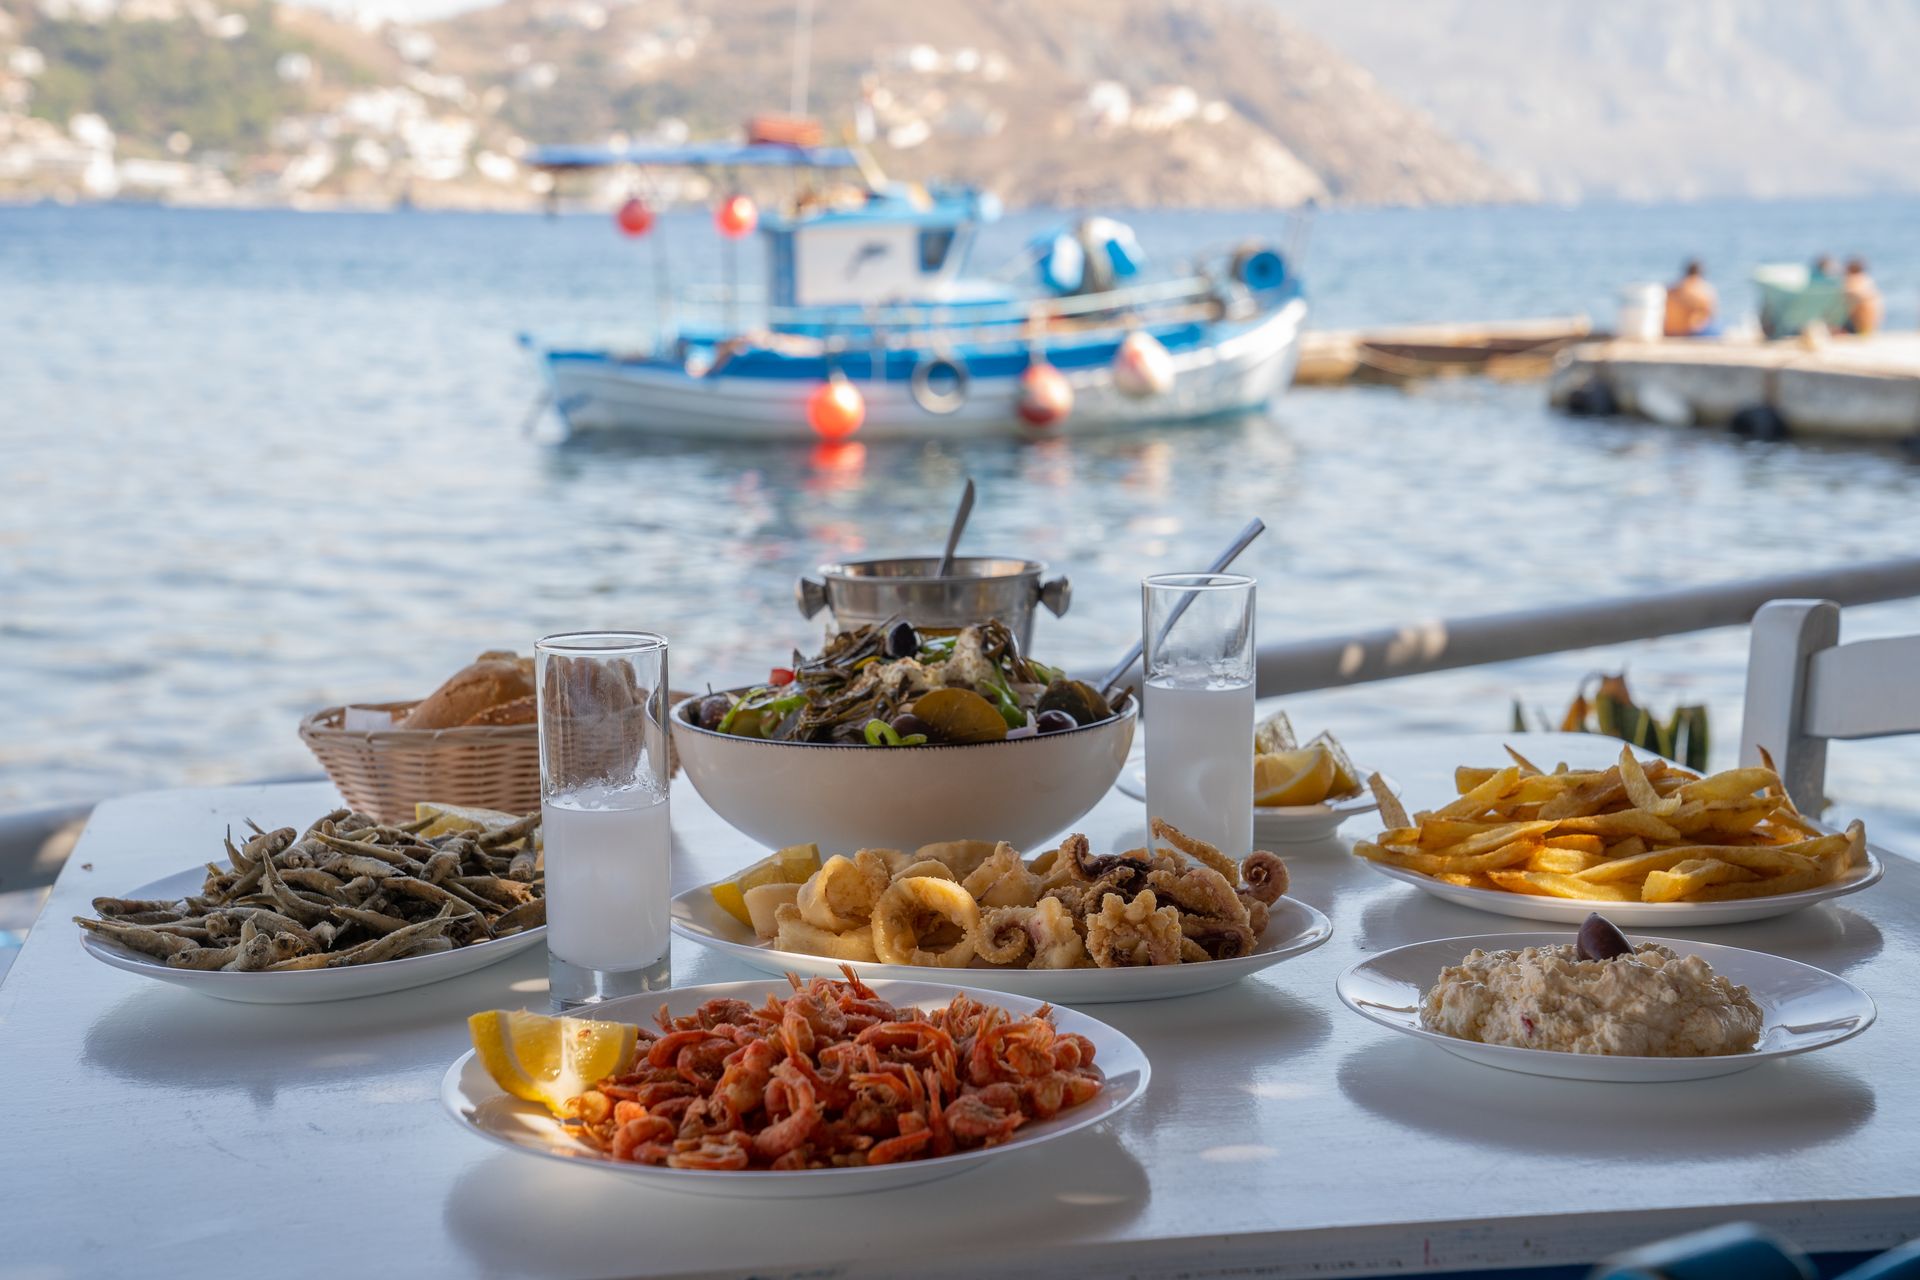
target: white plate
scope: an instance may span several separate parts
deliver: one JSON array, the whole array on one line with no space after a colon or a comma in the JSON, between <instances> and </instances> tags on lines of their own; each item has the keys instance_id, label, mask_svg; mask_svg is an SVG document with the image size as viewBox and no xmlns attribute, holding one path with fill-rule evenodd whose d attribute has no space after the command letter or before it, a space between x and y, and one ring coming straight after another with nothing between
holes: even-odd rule
<instances>
[{"instance_id":1,"label":"white plate","mask_svg":"<svg viewBox=\"0 0 1920 1280\"><path fill-rule=\"evenodd\" d=\"M1329 840L1343 823L1353 817L1377 810L1378 804L1369 790L1359 795L1335 802L1304 806L1255 806L1253 826L1256 840L1273 845L1309 844ZM1146 794L1144 770L1131 763L1120 775L1115 785L1122 794L1145 804ZM1361 770L1363 776L1372 771Z\"/></svg>"},{"instance_id":2,"label":"white plate","mask_svg":"<svg viewBox=\"0 0 1920 1280\"><path fill-rule=\"evenodd\" d=\"M1332 936L1332 926L1324 914L1287 896L1272 905L1269 925L1256 951L1244 958L1197 963L1105 969L1022 969L982 966L948 970L869 962L848 962L865 980L890 979L922 982L934 974L953 977L972 986L1065 1004L1093 1004L1184 996L1223 987L1243 977L1316 948ZM734 957L759 970L778 975L791 971L806 976L841 977L841 962L824 956L776 950L715 903L706 885L675 896L671 907L674 933Z\"/></svg>"},{"instance_id":3,"label":"white plate","mask_svg":"<svg viewBox=\"0 0 1920 1280\"><path fill-rule=\"evenodd\" d=\"M1452 938L1408 945L1372 956L1346 970L1335 983L1340 998L1349 1008L1380 1025L1428 1041L1463 1059L1528 1074L1610 1082L1647 1082L1696 1079L1732 1074L1768 1061L1838 1044L1865 1030L1877 1016L1873 1000L1850 982L1809 965L1747 949L1638 935L1630 940L1660 942L1682 955L1695 954L1706 960L1718 974L1748 988L1764 1014L1764 1029L1757 1048L1749 1053L1699 1058L1626 1057L1551 1051L1465 1041L1427 1029L1420 1023L1419 1004L1443 967L1459 963L1469 951L1563 944L1574 940L1571 931Z\"/></svg>"},{"instance_id":4,"label":"white plate","mask_svg":"<svg viewBox=\"0 0 1920 1280\"><path fill-rule=\"evenodd\" d=\"M388 993L457 977L505 959L531 947L544 945L545 925L508 937L432 954L338 968L270 973L209 971L169 968L162 961L82 930L81 943L96 959L117 968L218 998L248 1003L283 1004L330 1001ZM205 882L204 867L175 874L132 891L127 897L139 899L177 899L200 892Z\"/></svg>"},{"instance_id":5,"label":"white plate","mask_svg":"<svg viewBox=\"0 0 1920 1280\"><path fill-rule=\"evenodd\" d=\"M1749 922L1785 915L1826 900L1857 892L1879 882L1885 868L1869 847L1863 865L1853 867L1840 880L1808 890L1772 896L1715 902L1638 903L1556 898L1449 884L1412 870L1370 860L1366 863L1382 875L1414 886L1446 901L1505 916L1579 925L1591 911L1601 911L1618 926L1688 928Z\"/></svg>"},{"instance_id":6,"label":"white plate","mask_svg":"<svg viewBox=\"0 0 1920 1280\"><path fill-rule=\"evenodd\" d=\"M1085 1036L1095 1045L1095 1063L1105 1075L1105 1086L1090 1102L1065 1110L1052 1119L1023 1125L1006 1144L921 1160L869 1167L792 1171L714 1171L674 1169L612 1160L569 1133L544 1107L513 1098L498 1088L470 1050L450 1067L441 1084L442 1104L464 1129L512 1149L549 1158L591 1165L645 1184L689 1193L741 1197L788 1198L820 1197L902 1187L946 1177L1002 1155L1052 1141L1108 1118L1144 1093L1151 1071L1145 1054L1130 1038L1101 1022L1068 1009L1054 1009L1056 1028ZM710 998L733 997L758 1005L770 994L791 994L786 981L755 980L688 987L609 1001L594 1007L593 1018L652 1024L653 1015L663 1003L677 1016L688 1014ZM1021 1015L1035 1011L1043 1001L919 981L871 981L875 993L898 1007L939 1008L963 992Z\"/></svg>"}]
</instances>

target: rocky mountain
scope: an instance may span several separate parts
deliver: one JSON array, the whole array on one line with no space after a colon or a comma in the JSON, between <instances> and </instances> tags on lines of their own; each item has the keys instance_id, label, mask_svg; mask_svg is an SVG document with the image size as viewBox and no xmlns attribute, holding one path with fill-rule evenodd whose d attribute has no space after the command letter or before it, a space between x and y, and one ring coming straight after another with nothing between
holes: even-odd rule
<instances>
[{"instance_id":1,"label":"rocky mountain","mask_svg":"<svg viewBox=\"0 0 1920 1280\"><path fill-rule=\"evenodd\" d=\"M1517 189L1327 46L1289 26L1263 4L1225 0L982 0L904 6L891 0L836 0L813 7L809 106L829 121L872 115L875 153L890 171L987 183L1011 199L1053 204L1290 205L1313 199L1404 204L1510 199ZM788 106L795 33L793 0L654 0L605 10L594 0L508 0L435 26L446 66L474 82L516 89L504 112L528 137L589 137L674 116L700 134L730 130L748 110Z\"/></svg>"},{"instance_id":2,"label":"rocky mountain","mask_svg":"<svg viewBox=\"0 0 1920 1280\"><path fill-rule=\"evenodd\" d=\"M512 0L425 25L351 20L263 0L0 0L0 191L330 202L339 200L510 205L536 200L539 179L519 162L529 143L732 136L751 113L788 108L794 90L795 6L790 0ZM806 105L835 131L854 130L890 174L980 182L1014 204L1157 206L1285 206L1311 202L1423 204L1511 200L1520 189L1324 43L1295 29L1262 0L974 0L904 6L893 0L834 0L813 5Z\"/></svg>"},{"instance_id":3,"label":"rocky mountain","mask_svg":"<svg viewBox=\"0 0 1920 1280\"><path fill-rule=\"evenodd\" d=\"M1604 6L1523 0L1268 0L1286 20L1329 41L1372 72L1386 91L1425 110L1449 132L1547 198L1689 199L1714 196L1813 196L1920 190L1920 111L1915 110L1914 69L1920 62L1920 6L1907 0L1616 0Z\"/></svg>"}]
</instances>

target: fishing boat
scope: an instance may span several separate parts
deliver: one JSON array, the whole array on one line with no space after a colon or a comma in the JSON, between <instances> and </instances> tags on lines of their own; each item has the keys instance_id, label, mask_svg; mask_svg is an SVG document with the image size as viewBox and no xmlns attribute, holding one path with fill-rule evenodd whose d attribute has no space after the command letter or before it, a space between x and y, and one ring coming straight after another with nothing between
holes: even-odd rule
<instances>
[{"instance_id":1,"label":"fishing boat","mask_svg":"<svg viewBox=\"0 0 1920 1280\"><path fill-rule=\"evenodd\" d=\"M1082 218L1041 237L995 275L969 272L977 229L1000 215L998 200L979 189L889 182L863 153L847 148L760 141L734 145L539 148L529 160L556 175L605 168L788 171L783 197L765 210L736 189L717 202L715 228L725 237L764 236L768 280L757 298L726 281L717 289L663 296L655 338L640 349L525 343L538 357L556 413L571 433L611 431L720 440L952 439L1097 432L1130 423L1188 421L1257 410L1290 384L1307 306L1294 267L1278 246L1246 244L1160 270L1149 263L1130 227L1108 218ZM652 208L635 196L615 216L628 235L657 234Z\"/></svg>"}]
</instances>

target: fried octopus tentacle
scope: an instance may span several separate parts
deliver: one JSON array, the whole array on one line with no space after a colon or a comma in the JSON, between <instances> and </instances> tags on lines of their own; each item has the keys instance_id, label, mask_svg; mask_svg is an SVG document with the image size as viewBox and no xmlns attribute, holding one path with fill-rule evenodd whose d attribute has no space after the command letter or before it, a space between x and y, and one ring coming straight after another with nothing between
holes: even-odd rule
<instances>
[{"instance_id":1,"label":"fried octopus tentacle","mask_svg":"<svg viewBox=\"0 0 1920 1280\"><path fill-rule=\"evenodd\" d=\"M1095 963L1102 968L1180 963L1182 936L1179 910L1174 906L1160 906L1152 890L1144 890L1130 903L1113 893L1106 896L1098 913L1087 916L1086 946Z\"/></svg>"},{"instance_id":2,"label":"fried octopus tentacle","mask_svg":"<svg viewBox=\"0 0 1920 1280\"><path fill-rule=\"evenodd\" d=\"M1248 893L1270 906L1286 893L1289 887L1289 873L1284 861L1269 851L1254 851L1241 863L1240 874Z\"/></svg>"},{"instance_id":3,"label":"fried octopus tentacle","mask_svg":"<svg viewBox=\"0 0 1920 1280\"><path fill-rule=\"evenodd\" d=\"M1237 882L1240 875L1240 867L1213 845L1189 836L1159 817L1150 819L1150 829L1154 835L1216 872L1231 883Z\"/></svg>"}]
</instances>

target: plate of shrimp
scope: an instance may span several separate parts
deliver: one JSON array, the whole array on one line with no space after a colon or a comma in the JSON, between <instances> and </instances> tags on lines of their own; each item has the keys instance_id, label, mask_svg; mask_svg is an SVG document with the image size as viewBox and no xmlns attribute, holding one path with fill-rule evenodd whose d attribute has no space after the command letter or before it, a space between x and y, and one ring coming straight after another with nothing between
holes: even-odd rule
<instances>
[{"instance_id":1,"label":"plate of shrimp","mask_svg":"<svg viewBox=\"0 0 1920 1280\"><path fill-rule=\"evenodd\" d=\"M822 977L707 984L608 1001L593 1008L595 1019L641 1025L632 1068L602 1080L569 1102L564 1116L504 1092L471 1051L452 1064L441 1083L442 1104L463 1129L513 1150L598 1168L651 1185L695 1194L763 1198L821 1197L895 1188L951 1176L999 1156L1065 1137L1113 1115L1145 1092L1151 1069L1142 1049L1123 1033L1089 1016L1027 998L920 981L865 981L847 969L838 981Z\"/></svg>"},{"instance_id":2,"label":"plate of shrimp","mask_svg":"<svg viewBox=\"0 0 1920 1280\"><path fill-rule=\"evenodd\" d=\"M865 980L924 980L932 969L972 986L1073 1005L1175 997L1215 989L1321 946L1333 933L1326 915L1288 895L1285 860L1263 851L1236 862L1158 819L1152 822L1154 846L1098 856L1079 833L1030 860L1004 842L957 840L904 851L867 849L826 858L804 883L759 885L745 893L746 921L722 906L708 885L680 894L671 903L674 932L767 972L833 977L845 966Z\"/></svg>"}]
</instances>

